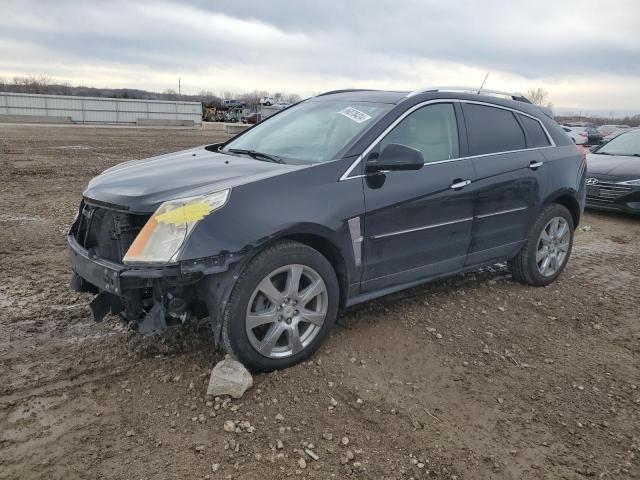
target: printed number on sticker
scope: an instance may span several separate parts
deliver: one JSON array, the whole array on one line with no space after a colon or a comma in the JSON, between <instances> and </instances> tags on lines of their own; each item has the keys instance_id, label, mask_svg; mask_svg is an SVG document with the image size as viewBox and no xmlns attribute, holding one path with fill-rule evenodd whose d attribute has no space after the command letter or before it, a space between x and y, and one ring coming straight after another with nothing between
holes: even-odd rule
<instances>
[{"instance_id":1,"label":"printed number on sticker","mask_svg":"<svg viewBox=\"0 0 640 480\"><path fill-rule=\"evenodd\" d=\"M337 113L345 116L349 118L357 123L362 123L370 119L372 117L367 114L352 107L348 107Z\"/></svg>"}]
</instances>

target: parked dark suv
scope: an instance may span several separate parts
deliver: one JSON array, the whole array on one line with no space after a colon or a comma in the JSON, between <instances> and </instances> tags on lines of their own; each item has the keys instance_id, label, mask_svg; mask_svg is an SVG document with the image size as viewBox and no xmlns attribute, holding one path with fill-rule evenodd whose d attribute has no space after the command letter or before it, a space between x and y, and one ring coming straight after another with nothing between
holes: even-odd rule
<instances>
[{"instance_id":1,"label":"parked dark suv","mask_svg":"<svg viewBox=\"0 0 640 480\"><path fill-rule=\"evenodd\" d=\"M514 279L534 286L553 282L566 265L585 200L585 158L554 120L518 95L500 99L496 92L465 93L462 89L430 89L411 92L349 90L326 93L291 106L227 142L123 164L107 170L90 182L68 238L73 270L72 289L97 293L91 305L96 320L114 312L143 332L155 332L193 317L209 316L216 342L254 371L265 371L287 367L307 358L324 341L340 309L437 278L508 260Z\"/></svg>"}]
</instances>

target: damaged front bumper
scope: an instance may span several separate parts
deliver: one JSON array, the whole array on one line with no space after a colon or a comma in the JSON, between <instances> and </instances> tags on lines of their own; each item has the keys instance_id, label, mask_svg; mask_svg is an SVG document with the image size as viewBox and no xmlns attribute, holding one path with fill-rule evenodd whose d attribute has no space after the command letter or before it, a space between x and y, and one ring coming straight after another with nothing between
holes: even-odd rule
<instances>
[{"instance_id":1,"label":"damaged front bumper","mask_svg":"<svg viewBox=\"0 0 640 480\"><path fill-rule=\"evenodd\" d=\"M183 323L192 316L200 317L211 316L216 340L218 340L220 308L228 294L233 276L230 267L234 259L227 255L163 266L131 266L99 258L80 245L73 235L67 235L73 273L70 288L75 291L97 294L90 304L94 320L101 321L108 313L117 314L132 327L143 333L159 333L171 325Z\"/></svg>"}]
</instances>

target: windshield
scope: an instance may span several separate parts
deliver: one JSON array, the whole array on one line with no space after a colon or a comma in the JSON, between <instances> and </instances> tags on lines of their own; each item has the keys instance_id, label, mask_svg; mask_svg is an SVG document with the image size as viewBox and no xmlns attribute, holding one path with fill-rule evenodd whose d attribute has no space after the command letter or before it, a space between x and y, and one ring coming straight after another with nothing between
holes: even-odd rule
<instances>
[{"instance_id":1,"label":"windshield","mask_svg":"<svg viewBox=\"0 0 640 480\"><path fill-rule=\"evenodd\" d=\"M375 120L391 109L393 105L380 103L333 101L306 101L284 111L258 125L223 148L222 152L233 153L232 150L244 150L268 155L286 162L290 160L316 163L333 160L342 149L362 132L373 124Z\"/></svg>"},{"instance_id":2,"label":"windshield","mask_svg":"<svg viewBox=\"0 0 640 480\"><path fill-rule=\"evenodd\" d=\"M595 153L600 154L618 155L627 156L640 156L640 130L637 130L629 132L623 133L611 140L596 151Z\"/></svg>"}]
</instances>

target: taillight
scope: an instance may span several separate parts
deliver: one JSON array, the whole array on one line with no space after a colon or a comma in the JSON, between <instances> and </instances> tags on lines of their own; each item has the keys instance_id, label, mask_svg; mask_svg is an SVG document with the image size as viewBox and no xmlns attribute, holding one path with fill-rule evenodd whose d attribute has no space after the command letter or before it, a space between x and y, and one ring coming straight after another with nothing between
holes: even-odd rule
<instances>
[{"instance_id":1,"label":"taillight","mask_svg":"<svg viewBox=\"0 0 640 480\"><path fill-rule=\"evenodd\" d=\"M579 135L583 137L588 137L588 134L584 132L579 133Z\"/></svg>"}]
</instances>

